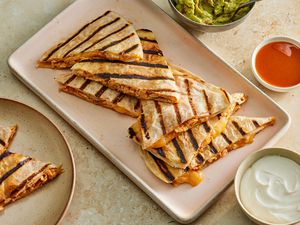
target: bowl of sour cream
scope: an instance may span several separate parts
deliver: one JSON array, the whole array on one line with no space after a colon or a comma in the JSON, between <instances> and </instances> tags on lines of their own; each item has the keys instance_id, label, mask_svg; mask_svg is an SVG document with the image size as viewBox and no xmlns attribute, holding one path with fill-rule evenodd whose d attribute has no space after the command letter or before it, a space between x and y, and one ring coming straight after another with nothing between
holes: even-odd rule
<instances>
[{"instance_id":1,"label":"bowl of sour cream","mask_svg":"<svg viewBox=\"0 0 300 225\"><path fill-rule=\"evenodd\" d=\"M269 148L254 153L250 155L240 164L235 177L235 193L238 201L242 209L250 219L258 224L267 225L290 225L300 222L300 155L295 152L286 149L278 148Z\"/></svg>"}]
</instances>

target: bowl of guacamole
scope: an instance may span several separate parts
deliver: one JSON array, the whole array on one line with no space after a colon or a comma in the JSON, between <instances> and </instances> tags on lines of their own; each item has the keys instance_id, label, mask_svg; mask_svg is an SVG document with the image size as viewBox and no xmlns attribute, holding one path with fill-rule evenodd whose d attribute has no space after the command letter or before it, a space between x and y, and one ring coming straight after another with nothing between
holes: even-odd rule
<instances>
[{"instance_id":1,"label":"bowl of guacamole","mask_svg":"<svg viewBox=\"0 0 300 225\"><path fill-rule=\"evenodd\" d=\"M169 0L169 3L173 11L179 20L190 27L194 29L200 30L206 32L215 32L224 31L232 28L243 22L244 20L253 8L255 4L254 2L252 5L240 8L239 6L244 3L250 0Z\"/></svg>"}]
</instances>

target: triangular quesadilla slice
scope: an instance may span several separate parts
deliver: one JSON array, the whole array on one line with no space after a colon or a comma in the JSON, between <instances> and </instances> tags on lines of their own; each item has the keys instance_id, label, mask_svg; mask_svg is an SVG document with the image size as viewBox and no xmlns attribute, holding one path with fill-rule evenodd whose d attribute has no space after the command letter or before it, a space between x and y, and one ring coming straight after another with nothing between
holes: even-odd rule
<instances>
[{"instance_id":1,"label":"triangular quesadilla slice","mask_svg":"<svg viewBox=\"0 0 300 225\"><path fill-rule=\"evenodd\" d=\"M180 99L180 94L172 73L162 52L156 40L152 31L144 29L137 31L141 41L144 53L144 57L142 60L130 62L124 62L117 60L91 59L87 59L75 64L71 69L77 74L102 83L104 85L110 88L126 94L134 96L140 99L154 99L160 101L175 103Z\"/></svg>"},{"instance_id":2,"label":"triangular quesadilla slice","mask_svg":"<svg viewBox=\"0 0 300 225\"><path fill-rule=\"evenodd\" d=\"M45 163L30 157L8 151L6 151L0 155L0 210L3 210L5 206L17 200L26 196L55 178L56 177L63 172L62 168L50 163Z\"/></svg>"},{"instance_id":3,"label":"triangular quesadilla slice","mask_svg":"<svg viewBox=\"0 0 300 225\"><path fill-rule=\"evenodd\" d=\"M60 90L70 94L74 95L92 103L98 105L108 108L120 113L128 115L132 117L138 117L140 113L140 100L132 96L127 95L123 93L110 89L98 82L90 80L84 77L70 73L68 74L57 75L54 79L60 83Z\"/></svg>"},{"instance_id":4,"label":"triangular quesadilla slice","mask_svg":"<svg viewBox=\"0 0 300 225\"><path fill-rule=\"evenodd\" d=\"M6 127L1 127L0 125L0 154L1 154L6 151L9 146L11 143L14 136L16 132L17 127L15 124L14 126Z\"/></svg>"},{"instance_id":5,"label":"triangular quesadilla slice","mask_svg":"<svg viewBox=\"0 0 300 225\"><path fill-rule=\"evenodd\" d=\"M147 167L153 174L166 183L178 184L183 183L188 183L194 186L201 182L203 177L201 170L203 167L222 157L230 151L241 147L252 142L256 134L268 126L273 125L275 121L274 117L258 118L254 117L232 116L229 121L225 130L210 143L201 149L199 153L188 167L184 169L175 168L170 166L160 159L151 154L150 152L142 150L140 151Z\"/></svg>"},{"instance_id":6,"label":"triangular quesadilla slice","mask_svg":"<svg viewBox=\"0 0 300 225\"><path fill-rule=\"evenodd\" d=\"M197 153L201 148L209 143L213 139L221 133L226 127L228 121L231 115L240 108L240 105L244 103L247 99L245 95L241 93L236 93L231 95L233 100L229 107L221 113L205 122L201 123L186 131L180 134L169 142L164 146L160 148L151 148L145 150L151 152L155 156L165 162L170 166L176 168L186 168ZM139 133L135 131L141 128L134 128L135 130L131 130L131 135L135 135ZM137 141L142 137L132 137Z\"/></svg>"},{"instance_id":7,"label":"triangular quesadilla slice","mask_svg":"<svg viewBox=\"0 0 300 225\"><path fill-rule=\"evenodd\" d=\"M197 124L204 122L222 112L229 106L232 97L223 89L207 83L197 76L192 74L189 72L180 68L172 66L173 75L181 93L181 99L177 104L173 104L148 100L141 100L141 114L132 128L140 127L138 136L141 137L139 141L143 149L154 148L159 148L164 146L180 133L188 130Z\"/></svg>"},{"instance_id":8,"label":"triangular quesadilla slice","mask_svg":"<svg viewBox=\"0 0 300 225\"><path fill-rule=\"evenodd\" d=\"M115 12L109 11L86 24L79 30L64 41L53 47L45 53L43 55L38 63L39 67L55 68L58 69L69 68L77 62L84 59L99 58L127 61L135 60L144 58L140 40L135 30L131 24Z\"/></svg>"}]
</instances>

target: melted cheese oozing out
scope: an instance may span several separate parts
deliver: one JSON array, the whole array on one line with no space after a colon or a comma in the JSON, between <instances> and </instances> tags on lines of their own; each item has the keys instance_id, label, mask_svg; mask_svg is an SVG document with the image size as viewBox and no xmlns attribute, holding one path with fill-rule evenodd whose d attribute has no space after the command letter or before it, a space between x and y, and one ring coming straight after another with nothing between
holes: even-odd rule
<instances>
[{"instance_id":1,"label":"melted cheese oozing out","mask_svg":"<svg viewBox=\"0 0 300 225\"><path fill-rule=\"evenodd\" d=\"M244 175L241 180L240 192L241 200L246 209L258 218L264 221L275 224L291 222L300 219L300 165L289 159L281 156L271 155L273 156L266 156L260 159L249 168Z\"/></svg>"}]
</instances>

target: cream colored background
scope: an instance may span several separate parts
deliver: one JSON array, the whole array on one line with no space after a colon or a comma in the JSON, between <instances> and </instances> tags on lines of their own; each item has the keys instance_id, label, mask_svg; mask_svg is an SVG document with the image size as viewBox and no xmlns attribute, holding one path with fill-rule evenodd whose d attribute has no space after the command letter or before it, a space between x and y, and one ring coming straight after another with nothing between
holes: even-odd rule
<instances>
[{"instance_id":1,"label":"cream colored background","mask_svg":"<svg viewBox=\"0 0 300 225\"><path fill-rule=\"evenodd\" d=\"M20 101L34 107L57 124L63 132L73 149L77 170L77 179L75 193L71 206L62 224L86 225L91 224L177 224L174 220L170 217L124 175L51 109L10 73L7 64L7 59L10 54L42 27L69 4L73 1L71 0L0 0L0 97L8 98ZM223 33L205 34L198 32L193 32L196 36L214 51L242 73L275 100L289 112L292 118L292 124L287 134L275 146L289 148L300 152L299 146L300 142L299 134L300 118L300 89L285 94L268 91L258 84L252 74L250 66L251 53L257 44L265 38L277 35L287 35L300 40L300 0L265 0L256 6L253 13L243 24L232 30ZM238 205L234 195L233 185L231 186L210 209L205 212L194 224L203 225L218 225L253 224L242 212ZM164 10L171 14L171 11L166 0L153 0Z\"/></svg>"}]
</instances>

